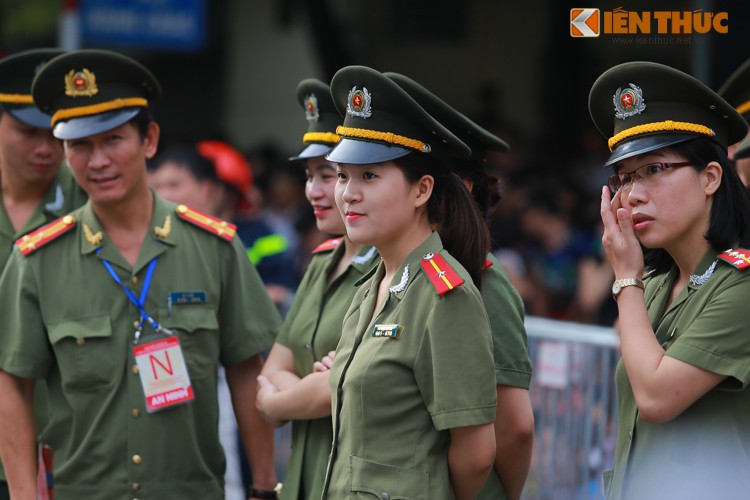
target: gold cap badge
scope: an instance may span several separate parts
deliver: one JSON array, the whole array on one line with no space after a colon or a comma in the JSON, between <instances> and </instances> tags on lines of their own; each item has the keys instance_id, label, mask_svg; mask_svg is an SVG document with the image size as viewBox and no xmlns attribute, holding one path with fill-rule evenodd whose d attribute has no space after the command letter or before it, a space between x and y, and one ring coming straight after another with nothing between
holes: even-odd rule
<instances>
[{"instance_id":1,"label":"gold cap badge","mask_svg":"<svg viewBox=\"0 0 750 500\"><path fill-rule=\"evenodd\" d=\"M80 71L71 70L65 77L65 94L72 97L86 96L90 97L98 93L98 88L96 84L96 78L94 73L85 68Z\"/></svg>"}]
</instances>

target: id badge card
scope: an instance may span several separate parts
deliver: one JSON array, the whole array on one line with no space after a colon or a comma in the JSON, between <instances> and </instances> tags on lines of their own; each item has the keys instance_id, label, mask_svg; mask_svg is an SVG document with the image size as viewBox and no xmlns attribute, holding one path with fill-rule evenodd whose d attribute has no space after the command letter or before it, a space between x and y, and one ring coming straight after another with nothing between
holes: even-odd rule
<instances>
[{"instance_id":1,"label":"id badge card","mask_svg":"<svg viewBox=\"0 0 750 500\"><path fill-rule=\"evenodd\" d=\"M186 365L177 335L170 336L149 342L136 344L133 348L135 358L145 396L147 412L151 413L193 400L194 396Z\"/></svg>"}]
</instances>

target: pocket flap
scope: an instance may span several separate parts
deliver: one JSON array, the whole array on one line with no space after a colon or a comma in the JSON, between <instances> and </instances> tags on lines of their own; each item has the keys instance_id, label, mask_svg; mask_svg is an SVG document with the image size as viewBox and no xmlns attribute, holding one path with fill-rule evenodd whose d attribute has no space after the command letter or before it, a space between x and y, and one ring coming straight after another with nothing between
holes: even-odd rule
<instances>
[{"instance_id":1,"label":"pocket flap","mask_svg":"<svg viewBox=\"0 0 750 500\"><path fill-rule=\"evenodd\" d=\"M395 500L427 500L426 488L429 482L429 476L428 472L382 464L357 457L351 455L351 492L365 492L370 493L380 498Z\"/></svg>"},{"instance_id":2,"label":"pocket flap","mask_svg":"<svg viewBox=\"0 0 750 500\"><path fill-rule=\"evenodd\" d=\"M98 315L72 320L68 320L53 324L48 325L48 333L50 340L53 344L67 337L76 338L106 338L112 336L111 322L109 315Z\"/></svg>"},{"instance_id":3,"label":"pocket flap","mask_svg":"<svg viewBox=\"0 0 750 500\"><path fill-rule=\"evenodd\" d=\"M214 308L207 305L183 305L173 306L170 315L166 308L158 310L161 324L169 329L180 330L187 332L193 332L199 330L218 330L218 322Z\"/></svg>"}]
</instances>

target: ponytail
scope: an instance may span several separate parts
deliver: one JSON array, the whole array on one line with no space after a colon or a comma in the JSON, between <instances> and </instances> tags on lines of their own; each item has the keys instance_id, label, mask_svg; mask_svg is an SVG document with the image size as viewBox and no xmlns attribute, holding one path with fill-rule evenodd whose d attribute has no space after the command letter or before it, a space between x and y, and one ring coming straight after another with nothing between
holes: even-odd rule
<instances>
[{"instance_id":1,"label":"ponytail","mask_svg":"<svg viewBox=\"0 0 750 500\"><path fill-rule=\"evenodd\" d=\"M432 175L435 180L433 191L427 206L427 214L430 222L437 225L439 234L445 249L464 266L477 288L481 288L481 280L487 256L491 246L489 230L474 200L459 176L449 171L445 165L417 154L410 154L394 161L410 182L415 182L424 175Z\"/></svg>"}]
</instances>

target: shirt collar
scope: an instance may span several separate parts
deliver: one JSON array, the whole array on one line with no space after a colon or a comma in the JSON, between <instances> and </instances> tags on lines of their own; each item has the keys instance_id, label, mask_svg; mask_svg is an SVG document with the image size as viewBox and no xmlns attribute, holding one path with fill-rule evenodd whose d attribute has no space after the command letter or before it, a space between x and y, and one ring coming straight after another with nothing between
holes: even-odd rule
<instances>
[{"instance_id":1,"label":"shirt collar","mask_svg":"<svg viewBox=\"0 0 750 500\"><path fill-rule=\"evenodd\" d=\"M164 252L169 247L176 246L175 233L179 227L175 220L176 216L175 205L165 201L152 193L154 197L154 207L149 229L140 251L135 271L146 265L150 260ZM130 268L118 250L108 239L104 230L95 214L90 199L82 208L80 212L80 226L79 233L81 253L87 255L95 252L101 248L101 250L97 255L102 258L126 268Z\"/></svg>"}]
</instances>

